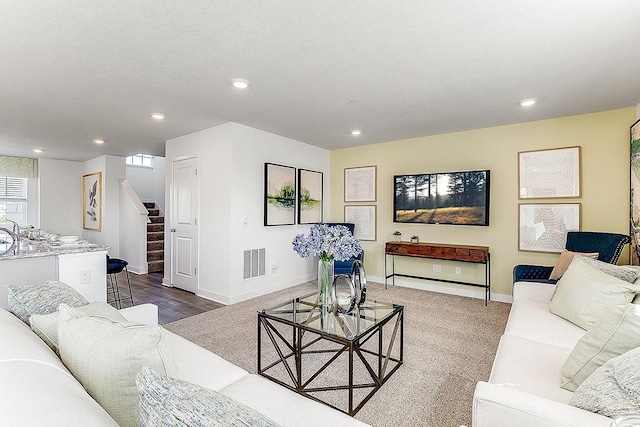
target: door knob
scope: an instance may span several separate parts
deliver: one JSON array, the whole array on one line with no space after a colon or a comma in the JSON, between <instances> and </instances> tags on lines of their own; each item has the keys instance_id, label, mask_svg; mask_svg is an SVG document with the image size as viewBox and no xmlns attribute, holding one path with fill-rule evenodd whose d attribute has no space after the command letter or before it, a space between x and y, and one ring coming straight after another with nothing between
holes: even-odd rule
<instances>
[{"instance_id":1,"label":"door knob","mask_svg":"<svg viewBox=\"0 0 640 427\"><path fill-rule=\"evenodd\" d=\"M176 232L176 230L177 229L174 228L170 229L170 232Z\"/></svg>"}]
</instances>

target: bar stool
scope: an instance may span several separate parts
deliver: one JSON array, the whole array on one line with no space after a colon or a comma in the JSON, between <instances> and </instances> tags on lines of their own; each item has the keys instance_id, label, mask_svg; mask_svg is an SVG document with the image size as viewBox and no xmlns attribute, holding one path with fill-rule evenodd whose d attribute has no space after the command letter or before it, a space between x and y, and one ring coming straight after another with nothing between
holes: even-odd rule
<instances>
[{"instance_id":1,"label":"bar stool","mask_svg":"<svg viewBox=\"0 0 640 427\"><path fill-rule=\"evenodd\" d=\"M109 295L113 295L113 300L109 303L115 303L115 308L120 309L122 301L130 300L132 306L135 305L127 267L128 262L124 260L116 258L110 258L107 254L107 273L108 277L107 300L109 300ZM127 281L129 296L121 295L118 285L117 278L117 274L125 270Z\"/></svg>"}]
</instances>

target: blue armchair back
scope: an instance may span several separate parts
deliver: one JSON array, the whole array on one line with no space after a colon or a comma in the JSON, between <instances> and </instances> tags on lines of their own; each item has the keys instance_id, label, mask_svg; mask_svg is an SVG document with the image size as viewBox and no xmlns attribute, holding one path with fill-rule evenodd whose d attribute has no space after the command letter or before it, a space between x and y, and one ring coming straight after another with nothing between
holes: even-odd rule
<instances>
[{"instance_id":1,"label":"blue armchair back","mask_svg":"<svg viewBox=\"0 0 640 427\"><path fill-rule=\"evenodd\" d=\"M354 261L357 260L364 262L364 251L358 256L352 258L346 261L334 261L334 275L344 274L348 275L351 274L351 271ZM355 223L324 223L329 226L334 226L339 225L346 226L353 235L355 228Z\"/></svg>"}]
</instances>

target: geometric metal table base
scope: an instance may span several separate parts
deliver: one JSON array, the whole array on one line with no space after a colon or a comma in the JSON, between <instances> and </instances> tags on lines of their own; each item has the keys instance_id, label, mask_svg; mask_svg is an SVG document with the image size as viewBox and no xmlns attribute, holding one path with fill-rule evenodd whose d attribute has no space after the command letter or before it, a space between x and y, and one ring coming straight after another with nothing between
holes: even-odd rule
<instances>
[{"instance_id":1,"label":"geometric metal table base","mask_svg":"<svg viewBox=\"0 0 640 427\"><path fill-rule=\"evenodd\" d=\"M387 315L376 319L378 307L388 308L391 304L368 301L361 307L356 307L352 313L342 315L324 311L310 300L296 299L295 304L258 312L258 373L267 378L302 395L354 416L387 380L403 364L403 307L394 305L392 310L387 310ZM335 403L338 391L348 392L348 405ZM264 341L271 352L269 361L264 364L262 359L269 356L269 351L263 351L263 332L270 339ZM331 379L331 385L323 384L321 380Z\"/></svg>"}]
</instances>

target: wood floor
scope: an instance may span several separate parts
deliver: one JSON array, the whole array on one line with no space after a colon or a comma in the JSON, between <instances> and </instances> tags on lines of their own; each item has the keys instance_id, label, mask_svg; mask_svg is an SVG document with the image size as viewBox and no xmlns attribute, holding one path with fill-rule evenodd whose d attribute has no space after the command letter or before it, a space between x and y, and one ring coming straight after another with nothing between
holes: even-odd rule
<instances>
[{"instance_id":1,"label":"wood floor","mask_svg":"<svg viewBox=\"0 0 640 427\"><path fill-rule=\"evenodd\" d=\"M129 274L135 304L152 303L158 306L159 316L159 324L165 324L224 306L223 305L197 296L189 292L177 288L169 287L162 285L163 273L158 272L143 275ZM121 298L128 296L128 289L126 285L126 277L125 272L117 273L117 280ZM127 300L123 300L121 304L122 308L131 306L131 301Z\"/></svg>"}]
</instances>

